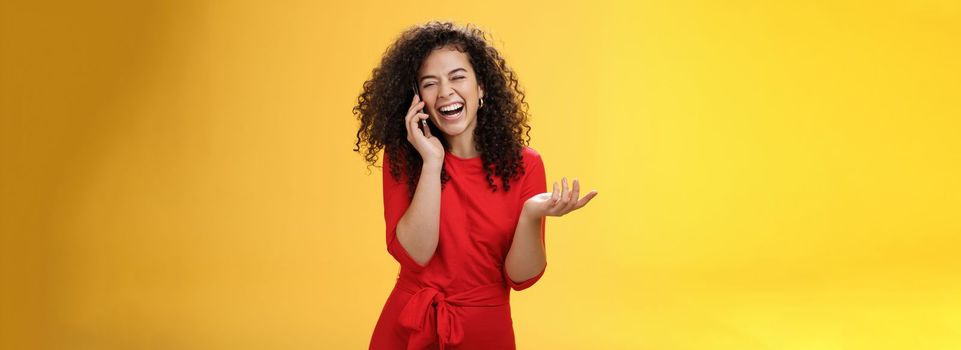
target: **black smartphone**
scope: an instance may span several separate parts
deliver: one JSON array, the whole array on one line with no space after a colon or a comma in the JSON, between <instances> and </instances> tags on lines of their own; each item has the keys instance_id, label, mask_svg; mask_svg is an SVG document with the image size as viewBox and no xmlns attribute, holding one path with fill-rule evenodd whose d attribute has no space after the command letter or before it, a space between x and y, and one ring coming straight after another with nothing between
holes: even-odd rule
<instances>
[{"instance_id":1,"label":"black smartphone","mask_svg":"<svg viewBox=\"0 0 961 350\"><path fill-rule=\"evenodd\" d=\"M412 84L412 90L414 94L418 96L421 101L423 101L422 97L420 97L419 92L419 90L416 83ZM421 120L420 127L423 132L425 130L423 129L428 127L428 119ZM421 113L427 114L426 109L426 105L425 103L425 107L421 109ZM425 134L426 136L426 131Z\"/></svg>"}]
</instances>

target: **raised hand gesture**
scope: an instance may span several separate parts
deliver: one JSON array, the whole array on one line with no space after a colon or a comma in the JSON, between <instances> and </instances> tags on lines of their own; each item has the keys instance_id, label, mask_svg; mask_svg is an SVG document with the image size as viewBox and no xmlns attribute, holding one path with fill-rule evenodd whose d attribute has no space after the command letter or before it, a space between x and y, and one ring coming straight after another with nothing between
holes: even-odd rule
<instances>
[{"instance_id":1,"label":"raised hand gesture","mask_svg":"<svg viewBox=\"0 0 961 350\"><path fill-rule=\"evenodd\" d=\"M585 206L597 195L597 191L593 190L582 198L578 198L580 189L579 181L575 178L573 182L573 189L569 190L566 176L562 180L562 188L559 192L558 183L554 181L552 193L543 193L533 196L526 201L524 205L523 211L525 215L538 218L546 216L551 216L560 217Z\"/></svg>"}]
</instances>

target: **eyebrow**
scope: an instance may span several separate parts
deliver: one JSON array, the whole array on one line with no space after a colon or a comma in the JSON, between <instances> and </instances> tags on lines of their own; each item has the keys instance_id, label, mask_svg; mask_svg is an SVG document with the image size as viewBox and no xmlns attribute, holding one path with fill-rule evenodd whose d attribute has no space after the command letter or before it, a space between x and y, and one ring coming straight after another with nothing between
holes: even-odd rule
<instances>
[{"instance_id":1,"label":"eyebrow","mask_svg":"<svg viewBox=\"0 0 961 350\"><path fill-rule=\"evenodd\" d=\"M451 70L448 74L448 75L452 74L458 71L462 71L466 73L467 71L465 68L461 67ZM425 79L430 78L437 78L436 76L430 75L426 75L428 76L424 76L418 79L419 82L421 82Z\"/></svg>"}]
</instances>

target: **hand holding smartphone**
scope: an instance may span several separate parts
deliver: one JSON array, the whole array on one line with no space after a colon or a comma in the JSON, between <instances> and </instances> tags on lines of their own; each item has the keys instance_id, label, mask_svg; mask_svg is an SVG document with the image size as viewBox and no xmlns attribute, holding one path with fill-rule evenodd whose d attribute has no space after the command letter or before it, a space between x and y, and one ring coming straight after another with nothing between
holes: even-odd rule
<instances>
[{"instance_id":1,"label":"hand holding smartphone","mask_svg":"<svg viewBox=\"0 0 961 350\"><path fill-rule=\"evenodd\" d=\"M425 108L426 103L421 100L415 84L414 84L411 105L408 109L405 119L405 123L407 131L407 139L415 148L425 162L429 161L433 163L442 164L445 152L442 144L439 138L431 136L431 130L427 123L428 115Z\"/></svg>"},{"instance_id":2,"label":"hand holding smartphone","mask_svg":"<svg viewBox=\"0 0 961 350\"><path fill-rule=\"evenodd\" d=\"M428 132L429 134L428 128L429 130L427 119L425 119L421 121L419 128L420 128L422 132L429 136ZM423 100L419 94L419 91L417 87L416 83L412 85L413 94L414 93L418 98L418 100L423 101ZM426 105L425 103L425 107L420 110L420 113L428 114L426 112Z\"/></svg>"}]
</instances>

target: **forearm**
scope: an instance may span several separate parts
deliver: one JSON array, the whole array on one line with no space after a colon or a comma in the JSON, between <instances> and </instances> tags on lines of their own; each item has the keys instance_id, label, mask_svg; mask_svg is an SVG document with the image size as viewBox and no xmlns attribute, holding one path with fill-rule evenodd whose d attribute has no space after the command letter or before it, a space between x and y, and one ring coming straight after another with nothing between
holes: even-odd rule
<instances>
[{"instance_id":1,"label":"forearm","mask_svg":"<svg viewBox=\"0 0 961 350\"><path fill-rule=\"evenodd\" d=\"M522 209L515 232L512 244L505 260L505 268L509 278L516 283L520 283L538 275L546 266L546 252L541 235L541 228L543 217L534 217Z\"/></svg>"},{"instance_id":2,"label":"forearm","mask_svg":"<svg viewBox=\"0 0 961 350\"><path fill-rule=\"evenodd\" d=\"M442 164L424 163L412 201L405 213L399 221L396 230L397 239L411 257L420 265L426 265L433 255L437 247L439 236L440 202L441 185L439 180Z\"/></svg>"}]
</instances>

